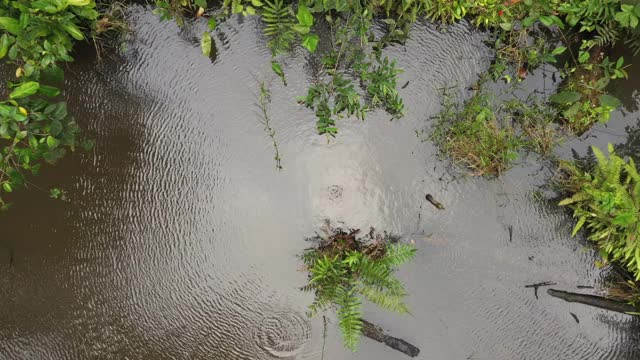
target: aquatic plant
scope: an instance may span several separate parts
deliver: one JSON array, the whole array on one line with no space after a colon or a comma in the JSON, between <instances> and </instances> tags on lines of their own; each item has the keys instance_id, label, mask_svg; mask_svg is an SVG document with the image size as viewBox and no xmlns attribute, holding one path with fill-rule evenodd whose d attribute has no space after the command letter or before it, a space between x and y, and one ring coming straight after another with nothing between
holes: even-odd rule
<instances>
[{"instance_id":1,"label":"aquatic plant","mask_svg":"<svg viewBox=\"0 0 640 360\"><path fill-rule=\"evenodd\" d=\"M260 84L258 99L259 104L262 115L262 118L261 122L264 126L265 131L271 139L274 150L274 154L275 166L277 170L282 170L281 159L279 148L275 138L276 133L271 124L271 118L269 114L269 105L271 101L271 91L267 87L263 81Z\"/></svg>"},{"instance_id":2,"label":"aquatic plant","mask_svg":"<svg viewBox=\"0 0 640 360\"><path fill-rule=\"evenodd\" d=\"M467 168L475 175L499 175L509 168L519 156L518 152L525 147L525 143L517 134L510 121L504 121L505 117L500 114L501 110L497 108L488 94L482 92L478 92L460 106L452 97L445 93L443 99L443 109L434 117L436 122L431 138L440 149L441 154L451 157L453 162Z\"/></svg>"},{"instance_id":3,"label":"aquatic plant","mask_svg":"<svg viewBox=\"0 0 640 360\"><path fill-rule=\"evenodd\" d=\"M384 309L400 313L408 313L408 309L404 302L404 298L407 294L402 283L394 275L395 271L415 255L415 248L407 244L398 243L396 239L388 235L375 234L372 228L367 238L357 238L359 230L344 231L338 228L332 228L327 224L324 237L317 236L311 240L317 243L315 247L306 250L302 257L309 274L309 283L303 287L303 291L313 291L316 299L310 306L310 316L314 315L329 308L335 307L345 347L355 351L362 333L363 325L361 303L364 298Z\"/></svg>"},{"instance_id":4,"label":"aquatic plant","mask_svg":"<svg viewBox=\"0 0 640 360\"><path fill-rule=\"evenodd\" d=\"M571 196L561 201L558 205L570 207L577 222L572 232L573 237L584 227L587 232L587 238L595 243L605 261L621 264L632 274L636 281L640 280L640 242L637 237L640 232L640 178L633 159L626 161L615 154L613 146L608 144L609 155L607 158L597 147L591 147L597 161L591 168L583 169L574 163L568 162L562 162L561 167L567 175L560 184Z\"/></svg>"}]
</instances>

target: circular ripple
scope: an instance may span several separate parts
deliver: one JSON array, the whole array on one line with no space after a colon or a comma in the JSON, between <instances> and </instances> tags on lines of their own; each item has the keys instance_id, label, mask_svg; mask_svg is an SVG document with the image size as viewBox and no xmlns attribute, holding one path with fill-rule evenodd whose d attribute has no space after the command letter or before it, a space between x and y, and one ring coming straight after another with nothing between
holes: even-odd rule
<instances>
[{"instance_id":1,"label":"circular ripple","mask_svg":"<svg viewBox=\"0 0 640 360\"><path fill-rule=\"evenodd\" d=\"M283 312L285 311L270 314L264 317L260 322L255 334L255 340L260 348L275 358L287 358L296 356L302 347L307 343L311 336L311 327L307 319L303 316L295 312Z\"/></svg>"}]
</instances>

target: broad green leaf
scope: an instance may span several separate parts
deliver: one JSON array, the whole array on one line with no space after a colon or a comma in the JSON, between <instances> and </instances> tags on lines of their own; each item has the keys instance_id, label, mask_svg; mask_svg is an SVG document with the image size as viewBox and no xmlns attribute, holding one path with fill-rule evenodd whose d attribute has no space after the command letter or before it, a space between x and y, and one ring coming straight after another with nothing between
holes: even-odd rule
<instances>
[{"instance_id":1,"label":"broad green leaf","mask_svg":"<svg viewBox=\"0 0 640 360\"><path fill-rule=\"evenodd\" d=\"M581 64L585 63L589 60L590 56L589 52L585 51L581 51L580 50L578 59Z\"/></svg>"},{"instance_id":2,"label":"broad green leaf","mask_svg":"<svg viewBox=\"0 0 640 360\"><path fill-rule=\"evenodd\" d=\"M252 5L256 7L261 7L265 4L259 0L251 0Z\"/></svg>"},{"instance_id":3,"label":"broad green leaf","mask_svg":"<svg viewBox=\"0 0 640 360\"><path fill-rule=\"evenodd\" d=\"M3 29L12 34L17 35L22 31L22 29L19 21L13 18L9 17L0 17L0 29Z\"/></svg>"},{"instance_id":4,"label":"broad green leaf","mask_svg":"<svg viewBox=\"0 0 640 360\"><path fill-rule=\"evenodd\" d=\"M27 12L21 12L19 20L20 26L22 29L26 29L29 24L30 16L31 15Z\"/></svg>"},{"instance_id":5,"label":"broad green leaf","mask_svg":"<svg viewBox=\"0 0 640 360\"><path fill-rule=\"evenodd\" d=\"M606 94L602 94L599 98L600 102L601 105L609 107L614 109L620 107L622 104L620 100L616 97L611 95Z\"/></svg>"},{"instance_id":6,"label":"broad green leaf","mask_svg":"<svg viewBox=\"0 0 640 360\"><path fill-rule=\"evenodd\" d=\"M300 5L296 16L298 20L300 25L310 27L313 25L313 16L307 7L303 5Z\"/></svg>"},{"instance_id":7,"label":"broad green leaf","mask_svg":"<svg viewBox=\"0 0 640 360\"><path fill-rule=\"evenodd\" d=\"M563 53L567 50L567 48L563 46L559 46L552 51L552 55L559 55Z\"/></svg>"},{"instance_id":8,"label":"broad green leaf","mask_svg":"<svg viewBox=\"0 0 640 360\"><path fill-rule=\"evenodd\" d=\"M293 30L302 35L306 34L310 32L310 28L311 27L298 24L297 24L293 26Z\"/></svg>"},{"instance_id":9,"label":"broad green leaf","mask_svg":"<svg viewBox=\"0 0 640 360\"><path fill-rule=\"evenodd\" d=\"M58 96L60 94L60 90L58 88L50 86L42 85L41 84L38 90L38 93L45 96L52 97Z\"/></svg>"},{"instance_id":10,"label":"broad green leaf","mask_svg":"<svg viewBox=\"0 0 640 360\"><path fill-rule=\"evenodd\" d=\"M3 186L3 188L6 192L11 193L13 189L12 188L10 183L6 182L4 182L2 186Z\"/></svg>"},{"instance_id":11,"label":"broad green leaf","mask_svg":"<svg viewBox=\"0 0 640 360\"><path fill-rule=\"evenodd\" d=\"M512 28L512 24L507 22L503 23L500 23L499 25L502 29L506 31L510 31Z\"/></svg>"},{"instance_id":12,"label":"broad green leaf","mask_svg":"<svg viewBox=\"0 0 640 360\"><path fill-rule=\"evenodd\" d=\"M545 26L549 27L554 24L554 19L549 16L540 16L539 19Z\"/></svg>"},{"instance_id":13,"label":"broad green leaf","mask_svg":"<svg viewBox=\"0 0 640 360\"><path fill-rule=\"evenodd\" d=\"M563 92L557 93L551 96L550 96L549 100L555 103L560 104L568 104L576 102L580 100L581 98L581 94L577 92L565 91Z\"/></svg>"},{"instance_id":14,"label":"broad green leaf","mask_svg":"<svg viewBox=\"0 0 640 360\"><path fill-rule=\"evenodd\" d=\"M535 17L531 16L527 17L522 20L522 25L525 27L529 27L535 23L536 19Z\"/></svg>"},{"instance_id":15,"label":"broad green leaf","mask_svg":"<svg viewBox=\"0 0 640 360\"><path fill-rule=\"evenodd\" d=\"M207 8L207 1L205 0L194 0L194 4L199 7L202 8Z\"/></svg>"},{"instance_id":16,"label":"broad green leaf","mask_svg":"<svg viewBox=\"0 0 640 360\"><path fill-rule=\"evenodd\" d=\"M201 42L200 42L202 53L203 55L208 57L211 55L212 41L210 33L205 31L202 35Z\"/></svg>"},{"instance_id":17,"label":"broad green leaf","mask_svg":"<svg viewBox=\"0 0 640 360\"><path fill-rule=\"evenodd\" d=\"M60 26L70 35L75 39L78 40L83 40L84 36L76 24L69 22L60 22Z\"/></svg>"},{"instance_id":18,"label":"broad green leaf","mask_svg":"<svg viewBox=\"0 0 640 360\"><path fill-rule=\"evenodd\" d=\"M5 32L0 38L0 59L1 59L5 57L8 51L11 44L11 40L7 34Z\"/></svg>"},{"instance_id":19,"label":"broad green leaf","mask_svg":"<svg viewBox=\"0 0 640 360\"><path fill-rule=\"evenodd\" d=\"M67 3L72 6L76 6L80 7L89 5L91 2L91 0L66 0Z\"/></svg>"},{"instance_id":20,"label":"broad green leaf","mask_svg":"<svg viewBox=\"0 0 640 360\"><path fill-rule=\"evenodd\" d=\"M214 30L217 28L217 22L215 18L210 18L208 21L208 28L213 31Z\"/></svg>"},{"instance_id":21,"label":"broad green leaf","mask_svg":"<svg viewBox=\"0 0 640 360\"><path fill-rule=\"evenodd\" d=\"M60 141L54 137L52 136L47 136L46 141L47 145L50 149L54 149L59 145Z\"/></svg>"},{"instance_id":22,"label":"broad green leaf","mask_svg":"<svg viewBox=\"0 0 640 360\"><path fill-rule=\"evenodd\" d=\"M303 37L303 41L302 45L306 48L311 52L315 52L319 40L319 36L316 34L305 34Z\"/></svg>"},{"instance_id":23,"label":"broad green leaf","mask_svg":"<svg viewBox=\"0 0 640 360\"><path fill-rule=\"evenodd\" d=\"M9 96L12 99L18 99L26 97L32 95L36 93L40 87L40 83L31 81L33 82L26 82L15 88Z\"/></svg>"}]
</instances>

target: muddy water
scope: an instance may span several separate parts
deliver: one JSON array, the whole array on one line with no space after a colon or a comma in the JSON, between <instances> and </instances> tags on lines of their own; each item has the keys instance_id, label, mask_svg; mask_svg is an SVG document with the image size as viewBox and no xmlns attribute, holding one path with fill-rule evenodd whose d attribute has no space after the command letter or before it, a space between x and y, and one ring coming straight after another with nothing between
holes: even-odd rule
<instances>
[{"instance_id":1,"label":"muddy water","mask_svg":"<svg viewBox=\"0 0 640 360\"><path fill-rule=\"evenodd\" d=\"M410 316L395 316L366 305L365 317L422 348L420 359L637 359L640 355L638 336L640 324L631 317L563 302L540 292L538 300L524 285L544 281L557 281L556 288L574 290L577 285L597 285L601 274L593 265L594 253L569 236L570 218L553 207L533 200L531 194L549 173L531 158L500 180L452 178L431 144L416 137L439 107L438 87L471 83L487 64L487 51L481 42L483 36L460 25L445 33L427 25L417 26L407 46L388 50L405 70L399 83L411 83L401 91L410 115L393 123L385 113L375 112L365 121L343 121L339 138L329 141L316 135L313 115L293 101L317 75L316 60L300 51L283 60L290 84L285 89L268 68L269 54L254 20L230 20L215 35L217 58L212 62L201 56L196 41L206 24L182 31L169 23L160 23L146 8L134 7L131 19L134 32L124 58L99 62L86 54L68 69L66 96L81 125L98 143L91 154L75 154L34 181L29 192L18 194L15 207L0 219L0 359L321 359L323 346L325 359L401 359L405 356L365 339L356 355L343 350L331 315L324 344L322 319L308 319L304 312L312 297L297 290L306 280L296 256L307 244L303 241L328 217L352 227L387 229L417 243L418 257L399 274L409 290ZM611 123L569 143L560 153L585 153L588 144L612 142L633 144L637 114L618 113ZM257 80L267 80L273 91L271 114L285 169L276 172L271 143L258 120ZM47 200L45 189L61 184L69 191L70 203ZM440 212L423 200L429 192L447 208ZM636 90L621 88L629 108L635 106ZM548 79L537 77L529 86L547 86Z\"/></svg>"}]
</instances>

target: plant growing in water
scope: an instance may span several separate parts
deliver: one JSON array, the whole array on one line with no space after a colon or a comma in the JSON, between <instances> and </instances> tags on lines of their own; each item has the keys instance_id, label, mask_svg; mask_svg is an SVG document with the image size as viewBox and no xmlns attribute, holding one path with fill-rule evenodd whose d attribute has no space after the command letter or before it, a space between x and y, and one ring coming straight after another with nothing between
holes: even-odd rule
<instances>
[{"instance_id":1,"label":"plant growing in water","mask_svg":"<svg viewBox=\"0 0 640 360\"><path fill-rule=\"evenodd\" d=\"M393 274L403 264L414 257L416 249L409 245L398 243L398 239L385 234L374 234L373 227L366 238L356 238L360 230L349 230L348 232L338 228L331 228L327 222L324 236L317 236L311 239L316 243L315 247L306 250L302 257L309 274L309 283L302 290L315 292L315 299L310 308L312 316L331 307L336 308L345 347L355 352L362 332L362 315L361 302L363 298L387 310L408 314L408 309L404 302L404 298L407 294L402 283Z\"/></svg>"},{"instance_id":2,"label":"plant growing in water","mask_svg":"<svg viewBox=\"0 0 640 360\"><path fill-rule=\"evenodd\" d=\"M443 99L443 110L435 116L436 125L431 137L444 155L450 156L454 162L468 169L475 175L498 175L508 169L518 157L518 152L525 147L525 143L516 133L515 129L508 123L501 123L500 111L491 101L491 97L482 92L476 92L464 105L460 106L445 92Z\"/></svg>"},{"instance_id":3,"label":"plant growing in water","mask_svg":"<svg viewBox=\"0 0 640 360\"><path fill-rule=\"evenodd\" d=\"M614 153L613 145L608 144L609 155L607 158L597 147L591 147L597 161L591 168L584 170L574 163L562 162L561 166L567 176L560 184L571 196L561 201L558 205L569 206L573 211L573 215L577 222L571 234L574 235L585 226L589 240L595 242L604 260L622 265L632 274L636 281L640 279L640 242L638 238L640 231L640 176L632 159L626 161Z\"/></svg>"}]
</instances>

